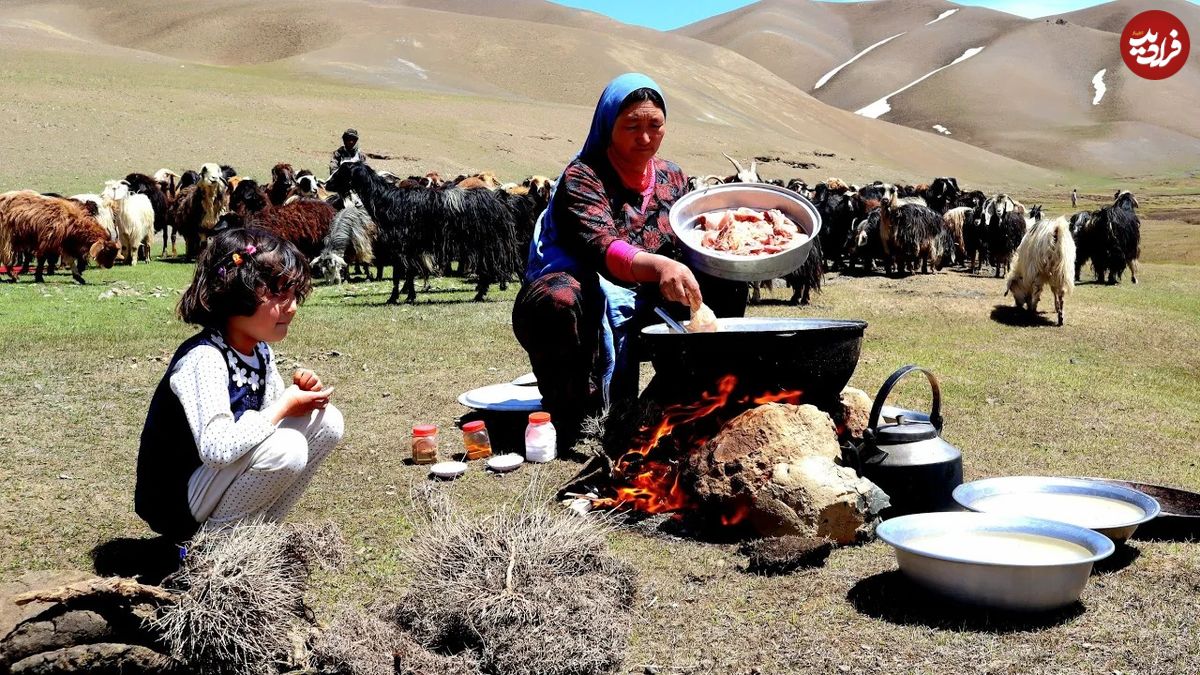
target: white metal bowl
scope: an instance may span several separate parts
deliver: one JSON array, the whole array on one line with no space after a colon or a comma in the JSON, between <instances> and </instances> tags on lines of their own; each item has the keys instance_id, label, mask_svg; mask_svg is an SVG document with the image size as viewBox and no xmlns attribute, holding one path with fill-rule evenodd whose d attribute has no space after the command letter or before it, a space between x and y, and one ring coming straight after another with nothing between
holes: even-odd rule
<instances>
[{"instance_id":1,"label":"white metal bowl","mask_svg":"<svg viewBox=\"0 0 1200 675\"><path fill-rule=\"evenodd\" d=\"M449 479L455 478L462 475L467 471L468 467L466 463L459 461L445 461L433 464L430 468L430 473L440 478Z\"/></svg>"},{"instance_id":2,"label":"white metal bowl","mask_svg":"<svg viewBox=\"0 0 1200 675\"><path fill-rule=\"evenodd\" d=\"M718 185L694 191L683 196L672 207L669 214L670 225L681 244L686 263L693 269L718 278L735 281L760 281L782 277L798 269L805 261L821 228L821 219L815 205L792 190L766 183L737 183ZM714 251L700 246L702 232L697 229L697 217L708 212L743 207L762 210L779 209L796 224L801 232L800 240L780 253L761 256L746 256Z\"/></svg>"},{"instance_id":3,"label":"white metal bowl","mask_svg":"<svg viewBox=\"0 0 1200 675\"><path fill-rule=\"evenodd\" d=\"M1130 537L1140 524L1150 521L1159 515L1161 509L1157 500L1139 491L1098 481L1070 478L1027 476L1016 476L978 480L958 486L953 492L953 498L961 506L972 511L987 511L986 506L978 503L985 498L1003 494L1057 493L1101 497L1124 502L1140 508L1143 512L1142 517L1122 522L1107 522L1095 520L1070 518L1060 513L1041 512L1034 506L1018 515L1056 520L1091 529L1107 536L1116 543L1122 543Z\"/></svg>"},{"instance_id":4,"label":"white metal bowl","mask_svg":"<svg viewBox=\"0 0 1200 675\"><path fill-rule=\"evenodd\" d=\"M1047 611L1077 602L1090 575L1094 563L1112 554L1116 547L1109 538L1088 529L1050 520L1005 515L961 512L938 512L902 516L883 522L877 529L878 537L894 547L900 570L916 583L936 593L964 603L1008 611ZM1082 546L1091 555L1069 562L1047 563L995 562L983 551L972 551L964 555L944 555L924 547L921 540L934 536L961 536L965 534L988 532L1017 533L1047 537Z\"/></svg>"}]
</instances>

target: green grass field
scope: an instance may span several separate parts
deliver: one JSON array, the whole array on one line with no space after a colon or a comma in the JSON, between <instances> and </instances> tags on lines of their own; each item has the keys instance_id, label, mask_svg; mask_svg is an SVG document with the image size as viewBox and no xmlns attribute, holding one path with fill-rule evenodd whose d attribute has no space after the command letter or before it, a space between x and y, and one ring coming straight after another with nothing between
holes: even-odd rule
<instances>
[{"instance_id":1,"label":"green grass field","mask_svg":"<svg viewBox=\"0 0 1200 675\"><path fill-rule=\"evenodd\" d=\"M1139 285L1080 285L1067 301L1067 326L1012 327L991 318L1009 303L998 280L955 272L901 279L830 277L811 307L759 306L751 314L859 318L870 322L852 384L873 394L891 370L910 361L930 368L942 379L947 439L963 450L967 479L1016 474L1099 475L1196 488L1200 485L1196 440L1200 434L1200 268L1194 267L1194 224L1172 220L1146 222L1146 256ZM636 673L651 664L666 672L1050 672L1195 672L1200 666L1200 549L1193 543L1134 542L1124 556L1136 559L1093 576L1080 610L1037 623L957 615L922 600L895 578L892 550L880 543L835 551L825 568L769 579L745 574L736 547L621 531L611 538L614 551L641 570L641 590L627 666ZM113 538L150 535L131 510L136 447L148 402L174 348L192 332L172 315L178 295L190 279L191 265L157 260L137 267L87 271L88 286L77 286L61 273L44 283L0 284L0 377L9 390L0 426L0 581L33 569L90 567L90 549ZM300 311L289 338L275 347L283 367L302 363L338 389L334 399L347 418L347 436L292 516L302 520L334 519L348 535L355 556L347 574L320 579L314 600L319 608L345 599L362 603L401 592L407 580L397 554L410 531L408 487L425 479L425 469L406 465L410 425L432 421L446 429L443 448L459 442L451 423L465 411L455 400L466 389L514 378L529 369L509 327L513 288L477 305L463 280L439 278L414 306L383 306L391 284L377 282L319 288ZM520 495L536 474L527 468L502 478L475 471L445 487L460 503L481 514ZM548 493L580 468L562 460L537 471ZM897 401L910 407L927 406L927 390L916 380L903 386Z\"/></svg>"}]
</instances>

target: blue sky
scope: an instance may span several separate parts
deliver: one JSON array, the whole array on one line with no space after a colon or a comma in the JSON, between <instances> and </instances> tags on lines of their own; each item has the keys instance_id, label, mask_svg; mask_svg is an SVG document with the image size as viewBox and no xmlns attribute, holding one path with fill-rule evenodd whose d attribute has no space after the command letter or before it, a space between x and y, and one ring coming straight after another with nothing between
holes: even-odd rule
<instances>
[{"instance_id":1,"label":"blue sky","mask_svg":"<svg viewBox=\"0 0 1200 675\"><path fill-rule=\"evenodd\" d=\"M750 4L754 0L551 0L560 4L605 14L624 23L640 25L662 30L669 30ZM1102 3L1096 0L965 0L957 4L981 6L1029 17L1047 16L1067 12Z\"/></svg>"}]
</instances>

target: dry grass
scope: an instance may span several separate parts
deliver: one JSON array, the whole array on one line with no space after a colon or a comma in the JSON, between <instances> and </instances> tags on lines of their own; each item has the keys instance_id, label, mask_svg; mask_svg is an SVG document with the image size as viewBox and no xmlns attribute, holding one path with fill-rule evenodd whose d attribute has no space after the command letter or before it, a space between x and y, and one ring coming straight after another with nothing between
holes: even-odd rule
<instances>
[{"instance_id":1,"label":"dry grass","mask_svg":"<svg viewBox=\"0 0 1200 675\"><path fill-rule=\"evenodd\" d=\"M166 579L163 585L179 593L177 602L161 611L152 626L160 631L173 656L203 675L270 674L289 658L293 644L292 635L303 612L303 599L310 571L317 567L330 568L344 559L344 546L336 526L295 526L253 522L218 529L202 530L188 543L180 570Z\"/></svg>"},{"instance_id":2,"label":"dry grass","mask_svg":"<svg viewBox=\"0 0 1200 675\"><path fill-rule=\"evenodd\" d=\"M628 640L629 613L636 590L634 568L612 557L607 550L608 527L603 520L579 518L554 505L547 505L536 482L520 500L482 518L454 509L443 493L422 490L426 517L410 544L402 547L401 554L413 574L410 590L397 606L395 618L422 643L431 648L478 651L481 670L491 673L526 673L542 675L583 675L609 673L621 665Z\"/></svg>"}]
</instances>

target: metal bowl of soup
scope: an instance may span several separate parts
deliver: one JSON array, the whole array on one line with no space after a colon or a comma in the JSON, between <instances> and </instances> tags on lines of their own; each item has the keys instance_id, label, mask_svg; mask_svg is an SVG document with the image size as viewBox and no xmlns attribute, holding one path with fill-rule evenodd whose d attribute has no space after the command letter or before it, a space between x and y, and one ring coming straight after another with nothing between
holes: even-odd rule
<instances>
[{"instance_id":1,"label":"metal bowl of soup","mask_svg":"<svg viewBox=\"0 0 1200 675\"><path fill-rule=\"evenodd\" d=\"M1054 610L1077 602L1090 576L1094 563L1111 555L1116 547L1110 539L1092 530L1056 521L1018 516L963 512L939 512L908 515L887 520L877 527L877 536L894 548L900 571L915 583L937 594L962 603L1005 611L1036 612Z\"/></svg>"},{"instance_id":2,"label":"metal bowl of soup","mask_svg":"<svg viewBox=\"0 0 1200 675\"><path fill-rule=\"evenodd\" d=\"M1160 505L1155 499L1139 491L1098 481L1070 478L1018 476L978 480L961 485L954 490L953 497L958 504L971 511L1051 519L1094 530L1109 537L1116 543L1122 543L1132 535L1139 525L1154 519L1160 513Z\"/></svg>"},{"instance_id":3,"label":"metal bowl of soup","mask_svg":"<svg viewBox=\"0 0 1200 675\"><path fill-rule=\"evenodd\" d=\"M805 261L821 228L821 219L815 205L792 190L766 183L736 183L712 186L688 193L675 202L669 213L669 221L684 254L685 263L692 269L714 277L735 281L760 281L783 277L799 268ZM800 232L782 252L772 254L749 256L717 251L703 247L700 242L704 232L698 226L699 215L741 207L763 210L778 209L797 225Z\"/></svg>"}]
</instances>

